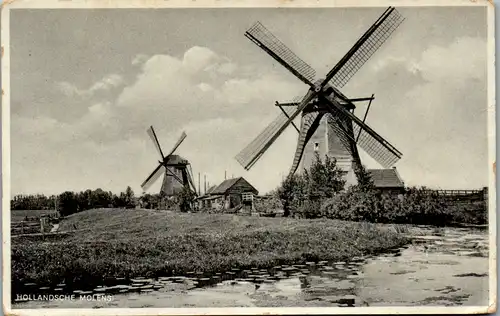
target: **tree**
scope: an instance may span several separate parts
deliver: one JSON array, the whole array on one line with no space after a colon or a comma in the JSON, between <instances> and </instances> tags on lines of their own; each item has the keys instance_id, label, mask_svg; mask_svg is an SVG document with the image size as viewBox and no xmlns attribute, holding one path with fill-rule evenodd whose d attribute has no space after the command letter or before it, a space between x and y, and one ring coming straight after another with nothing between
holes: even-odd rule
<instances>
[{"instance_id":1,"label":"tree","mask_svg":"<svg viewBox=\"0 0 500 316\"><path fill-rule=\"evenodd\" d=\"M97 189L93 191L92 192L90 198L90 207L93 208L105 208L109 207L110 204L112 204L112 196L110 196L109 192L104 191L100 188Z\"/></svg>"},{"instance_id":2,"label":"tree","mask_svg":"<svg viewBox=\"0 0 500 316\"><path fill-rule=\"evenodd\" d=\"M344 178L345 172L337 167L336 159L331 159L327 154L323 163L317 151L315 154L315 160L309 169L304 170L304 178L307 184L308 200L320 200L333 197L339 192L343 190L346 182Z\"/></svg>"},{"instance_id":3,"label":"tree","mask_svg":"<svg viewBox=\"0 0 500 316\"><path fill-rule=\"evenodd\" d=\"M357 189L361 191L366 192L375 188L373 180L371 176L371 175L362 164L358 164L355 168L355 173L357 180L357 186L356 184Z\"/></svg>"},{"instance_id":4,"label":"tree","mask_svg":"<svg viewBox=\"0 0 500 316\"><path fill-rule=\"evenodd\" d=\"M136 202L135 203L134 193L130 186L127 186L125 193L123 197L123 201L125 205L126 208L135 208Z\"/></svg>"},{"instance_id":5,"label":"tree","mask_svg":"<svg viewBox=\"0 0 500 316\"><path fill-rule=\"evenodd\" d=\"M140 201L141 207L147 209L152 209L157 208L158 200L159 198L159 194L153 195L148 193L144 193L139 199Z\"/></svg>"},{"instance_id":6,"label":"tree","mask_svg":"<svg viewBox=\"0 0 500 316\"><path fill-rule=\"evenodd\" d=\"M196 196L194 192L188 187L184 186L181 191L179 191L176 195L179 207L181 212L186 212L190 210L191 210L193 204Z\"/></svg>"},{"instance_id":7,"label":"tree","mask_svg":"<svg viewBox=\"0 0 500 316\"><path fill-rule=\"evenodd\" d=\"M67 216L71 214L75 213L79 211L78 202L77 198L74 192L68 191L66 191L59 195L58 202L59 211L62 217L63 216Z\"/></svg>"},{"instance_id":8,"label":"tree","mask_svg":"<svg viewBox=\"0 0 500 316\"><path fill-rule=\"evenodd\" d=\"M306 184L303 177L300 175L293 174L283 180L280 186L276 191L276 194L280 200L282 204L284 212L283 216L286 217L290 216L292 208L298 204L305 198L305 194Z\"/></svg>"},{"instance_id":9,"label":"tree","mask_svg":"<svg viewBox=\"0 0 500 316\"><path fill-rule=\"evenodd\" d=\"M88 189L80 193L80 204L82 209L90 209L93 207L92 202L92 190Z\"/></svg>"}]
</instances>

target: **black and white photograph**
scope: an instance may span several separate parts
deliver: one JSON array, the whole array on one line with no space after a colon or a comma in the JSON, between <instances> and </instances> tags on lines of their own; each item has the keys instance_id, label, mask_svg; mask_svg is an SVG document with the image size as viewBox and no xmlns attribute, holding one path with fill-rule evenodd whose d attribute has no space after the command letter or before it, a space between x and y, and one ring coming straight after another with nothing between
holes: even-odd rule
<instances>
[{"instance_id":1,"label":"black and white photograph","mask_svg":"<svg viewBox=\"0 0 500 316\"><path fill-rule=\"evenodd\" d=\"M485 0L407 1L250 1L83 1L18 1L3 4L1 19L2 63L2 154L3 304L5 313L20 315L299 314L413 313L452 314L496 312L496 156L493 3Z\"/></svg>"}]
</instances>

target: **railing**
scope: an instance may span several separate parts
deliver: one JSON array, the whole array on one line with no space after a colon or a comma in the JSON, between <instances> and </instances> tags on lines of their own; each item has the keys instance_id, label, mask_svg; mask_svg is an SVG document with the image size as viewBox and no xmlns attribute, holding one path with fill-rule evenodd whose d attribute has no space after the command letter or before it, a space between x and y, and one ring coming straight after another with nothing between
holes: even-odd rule
<instances>
[{"instance_id":1,"label":"railing","mask_svg":"<svg viewBox=\"0 0 500 316\"><path fill-rule=\"evenodd\" d=\"M430 190L428 191L434 192L440 195L468 195L479 194L483 194L483 190Z\"/></svg>"},{"instance_id":2,"label":"railing","mask_svg":"<svg viewBox=\"0 0 500 316\"><path fill-rule=\"evenodd\" d=\"M462 200L473 201L471 200L480 201L488 201L488 188L484 187L483 189L457 190L446 190L438 189L434 190L430 189L426 191L432 194L436 194L444 198L452 200Z\"/></svg>"}]
</instances>

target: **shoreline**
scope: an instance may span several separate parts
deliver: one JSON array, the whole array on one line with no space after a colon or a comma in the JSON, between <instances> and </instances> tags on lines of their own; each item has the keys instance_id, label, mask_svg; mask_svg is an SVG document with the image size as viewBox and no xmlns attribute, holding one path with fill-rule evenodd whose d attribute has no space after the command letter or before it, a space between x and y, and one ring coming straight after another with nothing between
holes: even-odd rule
<instances>
[{"instance_id":1,"label":"shoreline","mask_svg":"<svg viewBox=\"0 0 500 316\"><path fill-rule=\"evenodd\" d=\"M354 257L375 254L407 244L410 239L397 229L388 225L324 220L301 220L282 218L259 218L225 215L214 215L171 213L147 211L143 212L118 210L94 210L76 214L61 222L61 227L70 226L75 222L79 223L79 229L86 228L91 229L77 232L61 240L48 243L36 242L28 244L12 242L12 296L42 288L60 289L60 293L65 293L65 288L73 290L85 288L91 290L113 279L154 278L197 273L204 277L234 269L267 268L279 265L291 265L314 261L345 261ZM126 220L132 216L137 216L137 220Z\"/></svg>"}]
</instances>

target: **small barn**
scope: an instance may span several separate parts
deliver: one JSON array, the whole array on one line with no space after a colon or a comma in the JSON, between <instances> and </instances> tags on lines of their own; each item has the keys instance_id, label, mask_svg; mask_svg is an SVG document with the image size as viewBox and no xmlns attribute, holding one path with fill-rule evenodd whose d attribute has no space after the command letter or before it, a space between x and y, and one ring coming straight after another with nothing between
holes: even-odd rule
<instances>
[{"instance_id":1,"label":"small barn","mask_svg":"<svg viewBox=\"0 0 500 316\"><path fill-rule=\"evenodd\" d=\"M374 183L375 188L383 192L381 193L392 194L402 194L405 190L404 183L401 178L395 166L389 169L368 169L367 171L371 176Z\"/></svg>"},{"instance_id":2,"label":"small barn","mask_svg":"<svg viewBox=\"0 0 500 316\"><path fill-rule=\"evenodd\" d=\"M240 206L251 211L253 208L253 200L254 196L258 195L258 191L246 180L242 177L227 179L220 184L211 188L202 196L198 198L198 204L200 208L210 208L218 210L236 208Z\"/></svg>"}]
</instances>

